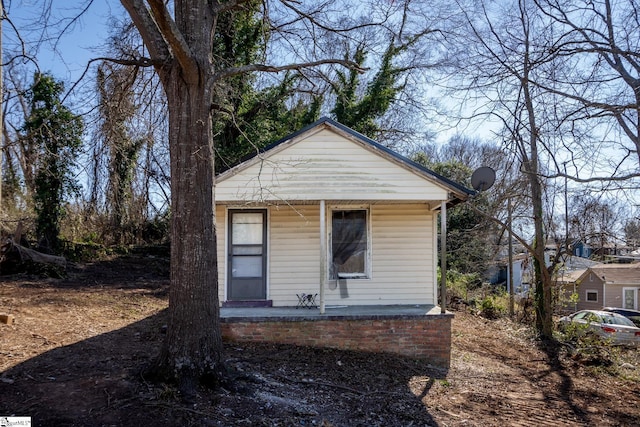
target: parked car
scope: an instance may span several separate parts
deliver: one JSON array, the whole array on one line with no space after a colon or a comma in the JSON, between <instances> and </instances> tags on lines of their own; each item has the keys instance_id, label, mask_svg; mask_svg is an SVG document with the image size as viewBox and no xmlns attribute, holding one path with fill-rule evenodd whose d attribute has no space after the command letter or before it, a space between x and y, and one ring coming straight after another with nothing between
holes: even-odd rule
<instances>
[{"instance_id":1,"label":"parked car","mask_svg":"<svg viewBox=\"0 0 640 427\"><path fill-rule=\"evenodd\" d=\"M640 345L640 328L636 327L633 322L624 316L616 313L598 310L582 310L567 316L560 318L559 323L560 328L564 328L571 323L585 325L604 339L610 340L612 344L619 345Z\"/></svg>"},{"instance_id":2,"label":"parked car","mask_svg":"<svg viewBox=\"0 0 640 427\"><path fill-rule=\"evenodd\" d=\"M637 327L640 327L640 311L636 310L620 308L611 307L607 307L602 309L604 311L616 313L626 317L632 321Z\"/></svg>"}]
</instances>

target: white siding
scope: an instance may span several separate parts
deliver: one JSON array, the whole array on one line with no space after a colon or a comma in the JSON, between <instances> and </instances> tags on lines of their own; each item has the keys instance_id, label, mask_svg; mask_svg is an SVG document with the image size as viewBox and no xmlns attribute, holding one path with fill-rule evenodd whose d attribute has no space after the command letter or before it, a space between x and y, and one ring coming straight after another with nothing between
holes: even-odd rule
<instances>
[{"instance_id":1,"label":"white siding","mask_svg":"<svg viewBox=\"0 0 640 427\"><path fill-rule=\"evenodd\" d=\"M437 215L429 210L427 204L406 204L376 205L370 206L371 236L371 278L331 282L325 287L326 305L435 304L434 291L435 287L434 242L434 222ZM269 231L268 299L272 299L275 306L294 306L297 302L296 293L319 293L320 259L319 205L269 207L268 223ZM218 242L220 289L220 300L224 301L224 278L226 230L226 220L223 209L219 207L217 211L218 219ZM327 202L327 208L335 204Z\"/></svg>"},{"instance_id":2,"label":"white siding","mask_svg":"<svg viewBox=\"0 0 640 427\"><path fill-rule=\"evenodd\" d=\"M270 281L270 298L275 306L292 306L297 304L296 293L319 293L320 251L319 205L306 206L283 206L271 209L270 221L270 263L269 267Z\"/></svg>"},{"instance_id":3,"label":"white siding","mask_svg":"<svg viewBox=\"0 0 640 427\"><path fill-rule=\"evenodd\" d=\"M448 191L425 175L421 175L391 160L388 154L375 151L371 147L347 138L329 129L320 129L266 153L267 157L248 162L249 167L228 171L220 176L216 184L216 200L220 202L248 201L259 202L267 201L348 200L444 200L448 198Z\"/></svg>"},{"instance_id":4,"label":"white siding","mask_svg":"<svg viewBox=\"0 0 640 427\"><path fill-rule=\"evenodd\" d=\"M347 283L350 296L362 300L364 304L434 304L434 269L432 253L436 250L433 246L432 222L436 216L422 204L412 204L410 205L374 205L371 209L372 235L372 276L369 283L352 280Z\"/></svg>"}]
</instances>

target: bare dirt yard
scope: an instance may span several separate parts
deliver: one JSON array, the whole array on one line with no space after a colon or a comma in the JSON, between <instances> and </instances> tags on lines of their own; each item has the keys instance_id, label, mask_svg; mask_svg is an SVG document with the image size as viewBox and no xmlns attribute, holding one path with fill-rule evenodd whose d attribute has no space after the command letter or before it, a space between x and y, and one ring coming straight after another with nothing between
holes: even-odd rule
<instances>
[{"instance_id":1,"label":"bare dirt yard","mask_svg":"<svg viewBox=\"0 0 640 427\"><path fill-rule=\"evenodd\" d=\"M566 356L563 351L540 346L528 327L508 320L488 320L463 312L456 312L453 327L452 365L448 371L433 369L423 361L389 355L269 345L226 344L225 355L228 366L241 375L233 386L216 390L200 389L195 402L183 403L175 387L151 382L141 374L161 343L167 301L168 261L162 258L128 257L71 267L65 279L46 279L28 276L0 277L0 312L15 316L14 324L0 324L0 416L31 416L34 426L496 426L640 426L640 369L637 350L622 350L612 367L589 366Z\"/></svg>"}]
</instances>

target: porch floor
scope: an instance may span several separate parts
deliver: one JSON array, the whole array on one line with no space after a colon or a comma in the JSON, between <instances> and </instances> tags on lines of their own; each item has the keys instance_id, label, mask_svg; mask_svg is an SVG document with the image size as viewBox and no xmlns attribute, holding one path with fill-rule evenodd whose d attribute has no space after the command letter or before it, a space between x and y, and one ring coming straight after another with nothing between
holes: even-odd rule
<instances>
[{"instance_id":1,"label":"porch floor","mask_svg":"<svg viewBox=\"0 0 640 427\"><path fill-rule=\"evenodd\" d=\"M296 321L331 320L340 320L389 319L393 318L400 319L421 317L426 315L431 316L442 315L440 307L432 305L386 305L364 306L332 306L326 305L324 314L320 314L320 308L272 307L223 307L219 310L222 322L247 321L273 321L277 320ZM453 315L448 312L444 315Z\"/></svg>"}]
</instances>

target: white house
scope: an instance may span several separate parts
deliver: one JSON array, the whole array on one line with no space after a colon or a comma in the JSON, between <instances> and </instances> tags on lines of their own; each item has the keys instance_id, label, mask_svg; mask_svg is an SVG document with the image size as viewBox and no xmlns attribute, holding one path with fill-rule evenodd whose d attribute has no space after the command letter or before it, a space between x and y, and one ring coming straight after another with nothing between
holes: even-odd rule
<instances>
[{"instance_id":1,"label":"white house","mask_svg":"<svg viewBox=\"0 0 640 427\"><path fill-rule=\"evenodd\" d=\"M321 307L335 305L436 305L438 292L437 271L438 213L442 206L463 201L474 192L396 153L372 140L330 119L324 118L269 146L241 164L218 175L215 184L219 281L219 298L223 305L296 306L302 293L313 295Z\"/></svg>"}]
</instances>

